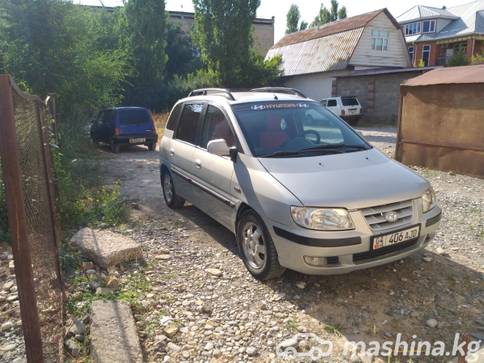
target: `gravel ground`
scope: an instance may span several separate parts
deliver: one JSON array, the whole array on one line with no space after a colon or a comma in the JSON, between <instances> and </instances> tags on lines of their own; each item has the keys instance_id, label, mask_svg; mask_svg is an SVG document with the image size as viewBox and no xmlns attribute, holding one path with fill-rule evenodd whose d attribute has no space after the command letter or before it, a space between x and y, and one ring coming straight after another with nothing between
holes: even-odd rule
<instances>
[{"instance_id":1,"label":"gravel ground","mask_svg":"<svg viewBox=\"0 0 484 363\"><path fill-rule=\"evenodd\" d=\"M21 328L20 311L17 291L17 287L14 273L13 256L10 249L6 244L0 243L0 363L15 362L25 362L25 347Z\"/></svg>"},{"instance_id":2,"label":"gravel ground","mask_svg":"<svg viewBox=\"0 0 484 363\"><path fill-rule=\"evenodd\" d=\"M440 230L435 239L424 252L393 264L340 276L309 276L289 271L280 279L263 283L252 278L237 255L234 237L231 233L191 205L173 213L162 201L158 170L158 155L141 148L134 148L118 155L107 154L103 162L107 181L120 180L123 194L132 201L129 225L118 227L118 232L128 235L142 243L146 261L122 266L105 273L107 281L119 281L112 285L126 296L140 297L132 306L146 359L151 362L167 361L178 362L266 362L281 361L276 356L276 347L282 343L299 351L307 351L313 343L307 339L292 339L297 333L313 333L320 339L330 341L334 346L333 354L321 362L384 362L378 359L345 355L342 347L346 341L393 341L399 333L408 339L451 342L456 333L471 333L484 339L484 180L451 173L414 168L419 173L428 178L433 185L444 214ZM0 329L0 363L21 359L23 350L18 313L18 302L8 302L6 297L15 295L15 288L5 284L13 279L12 273L7 273L10 257L3 249L0 253L0 309L2 323L12 321L13 327ZM378 148L392 156L394 150L395 130L391 128L359 128L363 135ZM432 360L416 358L412 362L427 362Z\"/></svg>"},{"instance_id":3,"label":"gravel ground","mask_svg":"<svg viewBox=\"0 0 484 363\"><path fill-rule=\"evenodd\" d=\"M263 283L256 281L249 275L237 254L234 237L225 229L191 205L177 212L170 211L162 202L156 153L148 153L139 148L114 156L106 162L107 180L121 179L123 193L134 202L129 227L120 230L143 243L147 265L131 266L118 273L123 287L132 286L132 277L141 276L147 279L140 291L144 297L140 306L133 307L147 361L211 361L218 362L241 361L267 362L277 361L276 346L299 332L309 332L334 343L334 354L321 361L334 362L362 361L362 358L344 356L342 346L346 340L369 342L373 341L394 340L398 333L411 340L414 334L420 340L452 342L456 333L471 333L482 338L484 302L484 217L484 180L451 173L414 168L419 173L428 178L434 187L444 214L440 230L435 239L424 252L393 264L340 276L306 276L289 270L281 279ZM359 128L363 135L378 148L392 156L394 150L395 130L391 128ZM287 344L307 352L308 341L294 339ZM432 360L416 358L413 362Z\"/></svg>"}]
</instances>

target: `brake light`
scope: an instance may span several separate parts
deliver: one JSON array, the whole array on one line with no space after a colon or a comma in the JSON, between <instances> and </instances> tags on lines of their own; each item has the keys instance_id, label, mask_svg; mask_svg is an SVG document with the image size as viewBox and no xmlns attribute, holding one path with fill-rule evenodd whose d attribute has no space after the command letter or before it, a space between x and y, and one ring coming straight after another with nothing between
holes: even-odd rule
<instances>
[{"instance_id":1,"label":"brake light","mask_svg":"<svg viewBox=\"0 0 484 363\"><path fill-rule=\"evenodd\" d=\"M119 136L120 134L120 128L115 128L114 131L115 136Z\"/></svg>"}]
</instances>

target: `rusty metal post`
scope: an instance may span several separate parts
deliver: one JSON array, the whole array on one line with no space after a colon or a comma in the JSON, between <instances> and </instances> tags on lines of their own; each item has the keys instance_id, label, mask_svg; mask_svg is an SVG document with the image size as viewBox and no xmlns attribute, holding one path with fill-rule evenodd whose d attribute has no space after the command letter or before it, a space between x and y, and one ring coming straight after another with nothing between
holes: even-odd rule
<instances>
[{"instance_id":1,"label":"rusty metal post","mask_svg":"<svg viewBox=\"0 0 484 363\"><path fill-rule=\"evenodd\" d=\"M10 238L15 265L15 271L18 288L23 331L27 358L29 362L43 362L42 343L35 291L32 272L32 264L30 247L28 243L26 218L24 203L24 194L21 186L22 181L20 172L19 155L14 118L14 110L11 80L8 75L0 75L0 130L0 154L2 162L3 175L6 191L6 202L7 206Z\"/></svg>"}]
</instances>

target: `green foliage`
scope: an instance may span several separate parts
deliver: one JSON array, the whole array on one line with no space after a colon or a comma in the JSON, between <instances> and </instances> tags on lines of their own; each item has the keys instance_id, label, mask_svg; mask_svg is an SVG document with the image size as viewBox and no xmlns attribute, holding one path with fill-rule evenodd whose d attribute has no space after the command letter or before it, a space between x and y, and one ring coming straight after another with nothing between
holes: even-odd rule
<instances>
[{"instance_id":1,"label":"green foliage","mask_svg":"<svg viewBox=\"0 0 484 363\"><path fill-rule=\"evenodd\" d=\"M457 66L461 66L468 65L469 63L469 61L464 51L459 50L459 51L454 52L454 53L450 58L447 65L452 67Z\"/></svg>"},{"instance_id":2,"label":"green foliage","mask_svg":"<svg viewBox=\"0 0 484 363\"><path fill-rule=\"evenodd\" d=\"M252 49L252 21L255 17L260 0L193 0L195 11L195 26L194 39L200 52L201 60L208 72L216 74L221 84L227 87L240 87L248 83L248 72L255 61Z\"/></svg>"},{"instance_id":3,"label":"green foliage","mask_svg":"<svg viewBox=\"0 0 484 363\"><path fill-rule=\"evenodd\" d=\"M126 102L130 104L152 108L158 104L160 96L162 96L161 90L165 76L165 69L168 59L166 51L166 25L165 0L129 0L125 7L125 14L127 21L126 40L129 45L130 55L135 72L131 76L129 79L130 86L127 91Z\"/></svg>"},{"instance_id":4,"label":"green foliage","mask_svg":"<svg viewBox=\"0 0 484 363\"><path fill-rule=\"evenodd\" d=\"M343 19L347 18L347 11L345 6L342 6L338 11L338 19Z\"/></svg>"},{"instance_id":5,"label":"green foliage","mask_svg":"<svg viewBox=\"0 0 484 363\"><path fill-rule=\"evenodd\" d=\"M286 34L292 33L298 31L298 26L300 18L300 13L299 8L296 4L292 4L289 9L288 14L287 12L286 30Z\"/></svg>"},{"instance_id":6,"label":"green foliage","mask_svg":"<svg viewBox=\"0 0 484 363\"><path fill-rule=\"evenodd\" d=\"M423 59L422 58L418 60L416 66L418 68L423 68L425 67L425 63Z\"/></svg>"},{"instance_id":7,"label":"green foliage","mask_svg":"<svg viewBox=\"0 0 484 363\"><path fill-rule=\"evenodd\" d=\"M306 21L302 20L300 24L300 26L299 30L301 31L307 29L309 25Z\"/></svg>"},{"instance_id":8,"label":"green foliage","mask_svg":"<svg viewBox=\"0 0 484 363\"><path fill-rule=\"evenodd\" d=\"M482 54L476 54L471 57L471 64L480 64L484 63L484 53L480 53Z\"/></svg>"},{"instance_id":9,"label":"green foliage","mask_svg":"<svg viewBox=\"0 0 484 363\"><path fill-rule=\"evenodd\" d=\"M62 0L45 0L41 1L27 0L0 0L0 12L2 16L0 23L0 52L2 58L0 71L10 73L19 83L28 85L28 91L43 96L52 92L58 95L58 109L63 116L68 115L74 112L82 112L117 103L121 100L127 64L126 50L118 47L117 41L107 39L109 25L113 28L115 24L106 22L103 14L98 14L89 9Z\"/></svg>"},{"instance_id":10,"label":"green foliage","mask_svg":"<svg viewBox=\"0 0 484 363\"><path fill-rule=\"evenodd\" d=\"M339 4L337 0L331 0L331 7L329 11L322 2L321 2L319 13L309 27L317 27L335 21L343 19L347 17L347 13L345 5L339 8Z\"/></svg>"}]
</instances>

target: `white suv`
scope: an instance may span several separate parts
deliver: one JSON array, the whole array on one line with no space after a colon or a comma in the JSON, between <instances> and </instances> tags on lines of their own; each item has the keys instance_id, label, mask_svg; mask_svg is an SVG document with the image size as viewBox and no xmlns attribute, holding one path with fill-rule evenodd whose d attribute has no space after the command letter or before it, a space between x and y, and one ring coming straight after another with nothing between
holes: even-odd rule
<instances>
[{"instance_id":1,"label":"white suv","mask_svg":"<svg viewBox=\"0 0 484 363\"><path fill-rule=\"evenodd\" d=\"M321 105L325 107L331 111L336 115L342 118L346 121L354 125L356 125L361 117L362 113L362 109L361 105L356 97L352 96L348 96L344 97L333 97L324 99L320 101Z\"/></svg>"},{"instance_id":2,"label":"white suv","mask_svg":"<svg viewBox=\"0 0 484 363\"><path fill-rule=\"evenodd\" d=\"M181 208L187 200L235 233L241 256L248 270L259 279L278 277L287 268L310 274L338 274L379 265L403 258L423 248L435 234L441 216L430 183L412 171L371 146L356 132L339 118L315 101L307 98L298 91L282 88L267 88L249 92L232 92L222 89L206 89L194 91L175 105L171 113L160 145L161 161L160 171L164 198L170 208Z\"/></svg>"}]
</instances>

